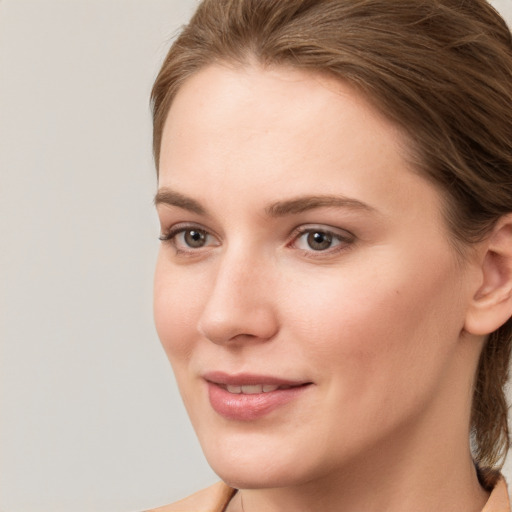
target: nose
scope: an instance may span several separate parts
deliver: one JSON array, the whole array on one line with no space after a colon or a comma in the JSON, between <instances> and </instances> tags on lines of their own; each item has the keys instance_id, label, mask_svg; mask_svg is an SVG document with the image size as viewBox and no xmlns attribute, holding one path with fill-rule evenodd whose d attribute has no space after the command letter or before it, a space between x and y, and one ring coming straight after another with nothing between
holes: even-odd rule
<instances>
[{"instance_id":1,"label":"nose","mask_svg":"<svg viewBox=\"0 0 512 512\"><path fill-rule=\"evenodd\" d=\"M229 344L247 342L260 342L272 339L278 331L278 319L274 300L275 294L272 284L269 268L262 260L256 261L241 254L237 257L226 258L218 264L216 271L213 276L211 292L200 317L198 327L201 334L214 343L219 344Z\"/></svg>"}]
</instances>

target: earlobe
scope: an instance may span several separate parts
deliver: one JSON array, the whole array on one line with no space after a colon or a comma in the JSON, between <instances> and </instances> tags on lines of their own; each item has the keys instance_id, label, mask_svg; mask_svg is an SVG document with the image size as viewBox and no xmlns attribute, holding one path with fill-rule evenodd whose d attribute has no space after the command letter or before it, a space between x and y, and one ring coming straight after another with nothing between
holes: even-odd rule
<instances>
[{"instance_id":1,"label":"earlobe","mask_svg":"<svg viewBox=\"0 0 512 512\"><path fill-rule=\"evenodd\" d=\"M481 276L481 283L472 298L466 315L465 330L469 333L477 335L487 335L499 328L512 316L512 215L506 215L499 220L490 234L482 243L482 247L479 272Z\"/></svg>"}]
</instances>

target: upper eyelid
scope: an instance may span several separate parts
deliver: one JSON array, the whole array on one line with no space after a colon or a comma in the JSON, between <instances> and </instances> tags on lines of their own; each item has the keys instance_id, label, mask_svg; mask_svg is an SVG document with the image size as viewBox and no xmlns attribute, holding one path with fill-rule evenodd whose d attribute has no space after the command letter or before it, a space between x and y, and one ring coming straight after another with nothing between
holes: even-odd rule
<instances>
[{"instance_id":1,"label":"upper eyelid","mask_svg":"<svg viewBox=\"0 0 512 512\"><path fill-rule=\"evenodd\" d=\"M305 224L296 227L292 232L291 236L296 236L301 235L305 233L317 231L331 234L337 237L344 238L356 238L354 234L346 229L330 226L318 224Z\"/></svg>"},{"instance_id":2,"label":"upper eyelid","mask_svg":"<svg viewBox=\"0 0 512 512\"><path fill-rule=\"evenodd\" d=\"M161 227L161 235L167 236L170 234L177 234L188 229L197 229L198 231L202 231L217 238L219 237L214 231L196 222L180 222L171 225L166 228Z\"/></svg>"}]
</instances>

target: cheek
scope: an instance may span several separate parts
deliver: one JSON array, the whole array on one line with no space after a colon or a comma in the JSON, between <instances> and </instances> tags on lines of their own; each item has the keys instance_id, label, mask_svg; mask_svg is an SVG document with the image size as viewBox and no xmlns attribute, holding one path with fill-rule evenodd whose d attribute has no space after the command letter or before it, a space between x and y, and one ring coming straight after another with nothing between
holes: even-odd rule
<instances>
[{"instance_id":1,"label":"cheek","mask_svg":"<svg viewBox=\"0 0 512 512\"><path fill-rule=\"evenodd\" d=\"M180 271L180 269L172 269L161 253L156 266L154 281L153 305L155 325L160 340L173 366L180 360L188 358L193 348L196 330L197 321L203 306L201 300L202 295L199 291L200 280Z\"/></svg>"},{"instance_id":2,"label":"cheek","mask_svg":"<svg viewBox=\"0 0 512 512\"><path fill-rule=\"evenodd\" d=\"M299 290L292 294L294 302L288 313L296 318L295 337L304 340L302 347L304 354L318 366L330 368L334 379L343 379L356 395L381 389L407 386L423 373L438 376L444 361L454 346L463 323L457 290L457 275L449 261L437 261L430 265L398 265L394 267L374 264L365 268L379 269L369 272L341 271L339 279L316 280L305 287L310 293L303 293Z\"/></svg>"}]
</instances>

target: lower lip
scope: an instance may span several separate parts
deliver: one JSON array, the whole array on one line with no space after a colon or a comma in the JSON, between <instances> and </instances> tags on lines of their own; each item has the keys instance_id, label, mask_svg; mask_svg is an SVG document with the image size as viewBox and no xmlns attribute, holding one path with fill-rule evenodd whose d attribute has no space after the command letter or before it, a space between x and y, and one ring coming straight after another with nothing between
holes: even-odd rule
<instances>
[{"instance_id":1,"label":"lower lip","mask_svg":"<svg viewBox=\"0 0 512 512\"><path fill-rule=\"evenodd\" d=\"M267 393L247 394L238 394L230 393L225 389L213 383L208 382L208 388L209 398L212 408L220 415L227 419L238 421L253 421L263 417L278 408L290 402L306 391L311 385L298 386L286 389L278 389Z\"/></svg>"}]
</instances>

